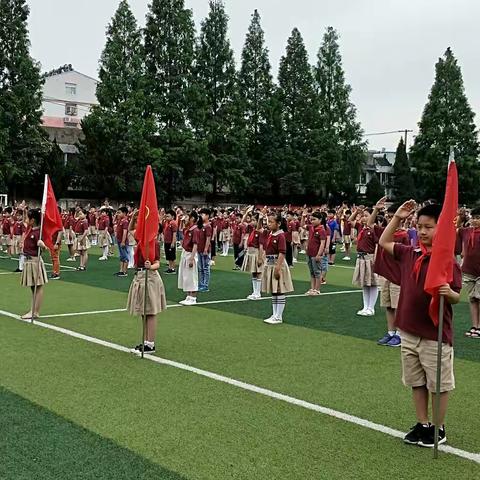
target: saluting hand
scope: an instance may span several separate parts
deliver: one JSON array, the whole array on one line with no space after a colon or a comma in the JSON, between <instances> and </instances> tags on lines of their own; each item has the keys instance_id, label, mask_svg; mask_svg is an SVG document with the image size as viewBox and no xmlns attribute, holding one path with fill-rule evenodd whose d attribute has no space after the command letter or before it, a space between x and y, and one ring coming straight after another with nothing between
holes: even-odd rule
<instances>
[{"instance_id":1,"label":"saluting hand","mask_svg":"<svg viewBox=\"0 0 480 480\"><path fill-rule=\"evenodd\" d=\"M412 199L405 202L400 206L395 214L396 217L402 219L407 219L414 211L416 207L416 202Z\"/></svg>"}]
</instances>

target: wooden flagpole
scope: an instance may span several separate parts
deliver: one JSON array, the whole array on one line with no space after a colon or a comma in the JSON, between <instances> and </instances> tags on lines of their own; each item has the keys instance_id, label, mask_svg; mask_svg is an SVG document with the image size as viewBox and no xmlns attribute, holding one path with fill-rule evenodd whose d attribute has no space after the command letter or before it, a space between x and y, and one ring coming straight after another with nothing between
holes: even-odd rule
<instances>
[{"instance_id":1,"label":"wooden flagpole","mask_svg":"<svg viewBox=\"0 0 480 480\"><path fill-rule=\"evenodd\" d=\"M438 442L439 432L440 406L441 384L442 362L443 336L444 314L444 303L445 299L443 295L440 295L438 335L437 350L437 359L436 382L436 390L434 404L434 458L438 459Z\"/></svg>"},{"instance_id":2,"label":"wooden flagpole","mask_svg":"<svg viewBox=\"0 0 480 480\"><path fill-rule=\"evenodd\" d=\"M149 270L145 268L145 264L144 266L145 270L144 299L144 304L142 320L143 325L142 326L142 343L141 354L142 360L144 357L144 349L146 337L147 310L148 294L148 276ZM150 214L148 206L145 207L147 211L145 215L143 229L143 237L145 240L146 232L146 221ZM149 243L147 240L145 247L145 252L141 252L144 256L144 263L149 260Z\"/></svg>"}]
</instances>

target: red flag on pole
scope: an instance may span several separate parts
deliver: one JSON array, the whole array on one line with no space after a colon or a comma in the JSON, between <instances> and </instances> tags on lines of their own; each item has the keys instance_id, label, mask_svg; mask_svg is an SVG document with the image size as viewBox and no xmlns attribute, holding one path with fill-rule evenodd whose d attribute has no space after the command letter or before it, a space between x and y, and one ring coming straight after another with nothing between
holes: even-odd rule
<instances>
[{"instance_id":1,"label":"red flag on pole","mask_svg":"<svg viewBox=\"0 0 480 480\"><path fill-rule=\"evenodd\" d=\"M439 296L438 291L440 286L449 283L453 280L454 257L456 238L455 218L457 214L458 206L458 174L455 161L452 154L449 163L445 195L443 206L432 245L431 257L424 286L424 290L432 296L432 298L429 309L429 315L436 327L439 323Z\"/></svg>"},{"instance_id":2,"label":"red flag on pole","mask_svg":"<svg viewBox=\"0 0 480 480\"><path fill-rule=\"evenodd\" d=\"M142 252L143 257L149 259L152 263L155 258L155 243L157 240L159 224L159 219L158 208L155 185L152 169L149 164L146 169L136 229L137 248Z\"/></svg>"},{"instance_id":3,"label":"red flag on pole","mask_svg":"<svg viewBox=\"0 0 480 480\"><path fill-rule=\"evenodd\" d=\"M53 235L63 228L62 218L61 217L51 182L48 175L45 175L44 189L42 203L42 209L43 221L41 237L44 242L49 249L53 249Z\"/></svg>"}]
</instances>

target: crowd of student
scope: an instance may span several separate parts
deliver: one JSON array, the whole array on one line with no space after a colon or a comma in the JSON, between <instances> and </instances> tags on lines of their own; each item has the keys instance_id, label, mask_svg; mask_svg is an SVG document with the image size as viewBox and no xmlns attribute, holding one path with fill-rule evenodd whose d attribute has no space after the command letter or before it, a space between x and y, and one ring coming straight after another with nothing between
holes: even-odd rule
<instances>
[{"instance_id":1,"label":"crowd of student","mask_svg":"<svg viewBox=\"0 0 480 480\"><path fill-rule=\"evenodd\" d=\"M135 250L135 231L138 212L132 204L114 210L107 204L86 209L79 206L62 212L63 229L55 233L50 251L53 268L50 280L60 279L59 252L63 241L69 249L69 262L79 262L78 271L85 272L88 267L88 251L94 245L102 251L99 261L110 261L116 243L121 261L116 277L129 277L129 268L135 271L127 302L129 313L147 316L146 344L136 346L134 350L155 353L155 317L166 308L165 290L159 273L162 251L168 265L164 273L178 276L178 288L187 295L180 303L186 306L196 305L199 293L209 291L211 270L218 256L227 256L233 246L233 269L251 273L252 291L247 299L255 301L264 293L272 296L272 315L263 322L273 325L282 324L287 294L294 291L290 270L298 261L299 254L305 254L311 279L310 289L304 295L317 296L327 280L328 269L337 261L337 248L344 253L342 260L349 261L355 244L356 262L352 282L363 289L363 307L357 312L357 316L373 316L380 291L380 304L386 311L387 333L377 341L379 345L402 348L403 382L412 388L418 424L405 436L405 442L427 446L433 446L433 428L428 416L428 393L434 392L436 383L434 365L437 330L429 317L428 309L430 298L423 289L434 234L441 207L430 202L418 207L412 200L400 206L386 206L386 198L381 198L373 208L343 204L337 208L319 207L294 207L194 208L187 212L181 207L160 211L158 243L154 262L145 261ZM462 267L456 264L453 281L440 289L447 301L445 310L443 374L441 384L441 419L443 424L449 392L454 389L452 337L452 304L458 302L462 279L469 296L472 326L464 335L474 339L480 338L480 208L460 210L457 219L457 255ZM37 289L35 303L24 318L38 317L43 296L43 286L48 280L43 262L37 253L46 246L40 239L40 212L22 205L4 208L0 218L0 247L6 254L19 256L18 271L22 271L22 285ZM148 278L148 303L144 306L145 270L152 271ZM443 426L440 430L440 444L447 440Z\"/></svg>"}]
</instances>

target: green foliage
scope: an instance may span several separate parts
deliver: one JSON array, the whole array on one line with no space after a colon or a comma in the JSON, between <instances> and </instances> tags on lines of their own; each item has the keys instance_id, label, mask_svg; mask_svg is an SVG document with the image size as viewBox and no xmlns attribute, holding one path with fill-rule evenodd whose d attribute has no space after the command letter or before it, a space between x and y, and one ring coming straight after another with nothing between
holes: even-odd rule
<instances>
[{"instance_id":1,"label":"green foliage","mask_svg":"<svg viewBox=\"0 0 480 480\"><path fill-rule=\"evenodd\" d=\"M320 128L316 139L317 143L318 158L312 165L313 176L309 176L313 182L325 185L328 193L342 192L352 195L366 157L366 145L363 139L363 131L356 117L356 109L350 100L351 87L346 83L338 41L339 35L332 27L328 27L317 56L318 60L314 70L317 105L320 121Z\"/></svg>"},{"instance_id":2,"label":"green foliage","mask_svg":"<svg viewBox=\"0 0 480 480\"><path fill-rule=\"evenodd\" d=\"M0 160L0 187L7 189L15 198L16 190L30 185L40 172L38 167L41 161L50 151L51 145L41 127L42 80L39 66L30 56L27 24L29 9L25 0L0 0Z\"/></svg>"},{"instance_id":3,"label":"green foliage","mask_svg":"<svg viewBox=\"0 0 480 480\"><path fill-rule=\"evenodd\" d=\"M303 39L298 29L294 28L288 40L285 55L281 57L278 77L279 85L278 97L282 105L282 120L285 138L284 158L278 159L276 173L280 178L282 191L287 194L305 192L305 180L313 173L310 161L312 151L311 146L311 132L319 127L316 100L312 73Z\"/></svg>"},{"instance_id":4,"label":"green foliage","mask_svg":"<svg viewBox=\"0 0 480 480\"><path fill-rule=\"evenodd\" d=\"M107 30L107 41L100 60L99 83L97 89L98 106L94 107L91 114L83 120L82 125L85 136L81 150L82 154L81 171L83 186L86 190L103 193L109 196L126 196L140 191L145 167L149 163L155 164L160 155L159 149L151 149L150 142L155 130L153 121L145 116L146 101L144 92L145 80L143 64L143 50L141 32L126 0L122 0Z\"/></svg>"},{"instance_id":5,"label":"green foliage","mask_svg":"<svg viewBox=\"0 0 480 480\"><path fill-rule=\"evenodd\" d=\"M385 195L385 189L381 184L377 174L375 172L367 184L366 193L366 198L367 202L371 204L375 204L379 199Z\"/></svg>"},{"instance_id":6,"label":"green foliage","mask_svg":"<svg viewBox=\"0 0 480 480\"><path fill-rule=\"evenodd\" d=\"M148 10L145 32L146 99L146 116L153 119L155 124L155 134L153 138L153 145L162 150L162 156L155 164L154 169L161 182L167 202L205 187L198 180L201 174L201 156L205 146L195 136L192 125L198 124L200 98L193 78L195 34L195 29L191 10L185 9L183 0L153 0Z\"/></svg>"},{"instance_id":7,"label":"green foliage","mask_svg":"<svg viewBox=\"0 0 480 480\"><path fill-rule=\"evenodd\" d=\"M474 114L465 95L462 73L452 52L448 47L443 57L439 59L435 67L436 73L433 85L419 125L420 130L411 152L412 166L416 168L415 178L420 198L430 198L442 201L450 147L454 147L459 173L459 193L461 201L467 203L478 201L479 197L480 171L480 165L478 160L480 149L476 127L474 121Z\"/></svg>"},{"instance_id":8,"label":"green foliage","mask_svg":"<svg viewBox=\"0 0 480 480\"><path fill-rule=\"evenodd\" d=\"M400 140L396 152L395 163L393 169L394 178L393 181L393 188L394 198L396 202L403 202L416 197L415 184L413 174L411 170L409 159L406 151L406 147L402 137Z\"/></svg>"},{"instance_id":9,"label":"green foliage","mask_svg":"<svg viewBox=\"0 0 480 480\"><path fill-rule=\"evenodd\" d=\"M228 21L223 2L219 0L211 0L209 13L206 19L202 22L196 57L196 80L201 92L202 102L202 122L198 132L201 139L205 141L207 147L204 166L211 186L211 190L214 197L225 188L231 191L244 191L246 184L246 159L244 155L245 137L245 130L242 115L242 104L240 97L235 68L234 54L227 36Z\"/></svg>"}]
</instances>

